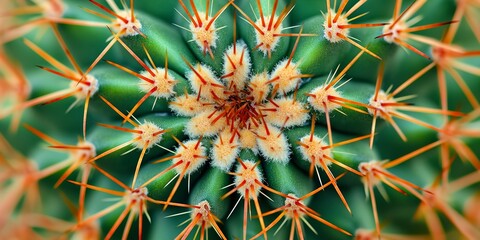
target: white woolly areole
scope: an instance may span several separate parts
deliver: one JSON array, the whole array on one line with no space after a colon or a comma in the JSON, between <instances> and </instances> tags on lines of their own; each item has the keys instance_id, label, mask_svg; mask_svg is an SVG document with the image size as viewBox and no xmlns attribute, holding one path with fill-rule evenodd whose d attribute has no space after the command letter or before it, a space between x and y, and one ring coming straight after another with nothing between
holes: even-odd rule
<instances>
[{"instance_id":1,"label":"white woolly areole","mask_svg":"<svg viewBox=\"0 0 480 240\"><path fill-rule=\"evenodd\" d=\"M207 229L212 226L211 225L209 217L211 213L211 208L209 203L205 200L204 200L197 204L198 208L193 208L192 212L191 213L191 219L195 219L195 218L199 217L199 219L196 224L205 228Z\"/></svg>"},{"instance_id":2,"label":"white woolly areole","mask_svg":"<svg viewBox=\"0 0 480 240\"><path fill-rule=\"evenodd\" d=\"M98 80L94 77L91 75L86 75L85 79L82 82L78 83L77 81L72 81L69 86L71 88L76 90L75 97L77 101L86 99L88 96L91 97L98 91L99 85Z\"/></svg>"},{"instance_id":3,"label":"white woolly areole","mask_svg":"<svg viewBox=\"0 0 480 240\"><path fill-rule=\"evenodd\" d=\"M246 45L243 41L238 41L236 44L236 50L234 53L234 46L232 45L227 49L223 58L223 68L224 80L229 88L234 83L237 89L243 89L248 79L251 67L251 61L248 49Z\"/></svg>"},{"instance_id":4,"label":"white woolly areole","mask_svg":"<svg viewBox=\"0 0 480 240\"><path fill-rule=\"evenodd\" d=\"M202 135L208 137L215 135L227 125L224 117L219 118L215 123L211 123L217 114L210 117L211 113L207 111L203 111L190 119L185 128L185 132L191 137L197 137ZM221 113L216 113L219 114Z\"/></svg>"},{"instance_id":5,"label":"white woolly areole","mask_svg":"<svg viewBox=\"0 0 480 240\"><path fill-rule=\"evenodd\" d=\"M260 103L264 102L267 98L269 93L270 93L271 86L272 85L268 84L269 78L268 80L268 75L266 72L262 72L251 77L250 84L249 82L250 91L250 95L254 97L254 102L259 103Z\"/></svg>"},{"instance_id":6,"label":"white woolly areole","mask_svg":"<svg viewBox=\"0 0 480 240\"><path fill-rule=\"evenodd\" d=\"M265 106L267 108L271 108L276 110L273 112L269 112L265 119L269 123L279 127L287 127L302 125L308 121L309 117L308 111L304 107L302 103L298 101L295 101L291 98L281 98L273 100L277 106L275 106L272 102L268 102Z\"/></svg>"},{"instance_id":7,"label":"white woolly areole","mask_svg":"<svg viewBox=\"0 0 480 240\"><path fill-rule=\"evenodd\" d=\"M95 145L90 142L86 141L82 141L77 144L77 148L78 147L80 148L74 151L73 151L72 155L74 155L72 157L77 160L82 160L86 162L96 156L96 150Z\"/></svg>"},{"instance_id":8,"label":"white woolly areole","mask_svg":"<svg viewBox=\"0 0 480 240\"><path fill-rule=\"evenodd\" d=\"M339 92L333 87L328 88L330 89L326 89L327 85L323 85L321 86L316 88L311 91L307 100L312 107L316 110L320 112L325 112L325 107L328 112L332 112L331 111L341 107L342 106L329 100L329 96L341 97L340 92Z\"/></svg>"},{"instance_id":9,"label":"white woolly areole","mask_svg":"<svg viewBox=\"0 0 480 240\"><path fill-rule=\"evenodd\" d=\"M312 139L310 133L300 139L301 144L298 148L304 160L305 160L311 163L315 163L316 166L323 167L320 163L321 160L324 164L328 166L333 163L328 159L326 157L332 158L333 156L330 148L323 149L325 146L329 146L322 139L314 135L313 135Z\"/></svg>"},{"instance_id":10,"label":"white woolly areole","mask_svg":"<svg viewBox=\"0 0 480 240\"><path fill-rule=\"evenodd\" d=\"M157 87L156 91L154 91L151 95L157 98L168 98L175 93L174 88L176 82L172 74L167 73L167 77L165 79L165 69L157 67L154 71L156 76L152 76L148 71L143 71L139 73L145 77L154 81L154 83L147 82L141 78L139 83L139 87L142 92L147 93L151 91L155 87Z\"/></svg>"},{"instance_id":11,"label":"white woolly areole","mask_svg":"<svg viewBox=\"0 0 480 240\"><path fill-rule=\"evenodd\" d=\"M288 163L289 159L289 145L285 136L280 130L280 129L271 125L267 124L269 133L267 133L265 126L259 126L257 132L258 135L257 142L259 149L263 156L268 160L284 164Z\"/></svg>"},{"instance_id":12,"label":"white woolly areole","mask_svg":"<svg viewBox=\"0 0 480 240\"><path fill-rule=\"evenodd\" d=\"M217 137L213 143L213 148L212 146L211 153L212 165L219 168L224 171L228 171L231 167L239 153L239 143L238 138L231 133L229 129L225 129L219 133Z\"/></svg>"},{"instance_id":13,"label":"white woolly areole","mask_svg":"<svg viewBox=\"0 0 480 240\"><path fill-rule=\"evenodd\" d=\"M332 22L336 14L332 8L330 11L330 23L328 20L328 14L325 16L325 20L323 24L324 30L324 37L329 41L333 43L341 42L344 38L340 37L342 35L346 37L350 35L349 34L350 29L348 28L341 28L338 26L343 25L348 25L348 19L344 17L344 14L340 15L336 22Z\"/></svg>"},{"instance_id":14,"label":"white woolly areole","mask_svg":"<svg viewBox=\"0 0 480 240\"><path fill-rule=\"evenodd\" d=\"M372 96L369 100L369 105L373 107L374 108L368 108L368 111L370 115L374 115L377 110L377 115L381 117L381 118L385 118L385 116L390 114L391 111L393 111L391 106L384 106L381 104L390 103L397 103L394 99L390 98L383 90L380 90L377 95L377 99L375 101L374 99L375 95Z\"/></svg>"},{"instance_id":15,"label":"white woolly areole","mask_svg":"<svg viewBox=\"0 0 480 240\"><path fill-rule=\"evenodd\" d=\"M210 20L209 20L204 12L199 11L198 14L202 19L200 20L204 23L200 26L199 27L198 23L196 28L192 21L191 23L190 21L189 27L192 34L192 38L196 43L202 52L207 50L211 50L216 47L216 43L218 39L218 37L215 26L215 22L211 24L207 30L207 26Z\"/></svg>"},{"instance_id":16,"label":"white woolly areole","mask_svg":"<svg viewBox=\"0 0 480 240\"><path fill-rule=\"evenodd\" d=\"M265 26L263 26L260 17L256 22L255 24L261 29L264 34L262 34L257 30L255 30L256 44L257 45L259 50L266 56L270 53L274 51L278 44L280 39L280 36L276 36L276 35L281 34L282 27L282 23L276 28L274 28L273 24L269 27L268 21L265 21ZM278 17L274 15L274 18L273 23L277 22ZM270 20L270 16L264 16L264 19L269 20Z\"/></svg>"},{"instance_id":17,"label":"white woolly areole","mask_svg":"<svg viewBox=\"0 0 480 240\"><path fill-rule=\"evenodd\" d=\"M116 17L113 23L113 29L117 32L121 32L124 33L119 36L121 37L130 36L134 36L140 34L136 31L140 31L142 27L142 25L138 19L139 18L132 19L131 12L133 10L122 10L118 12L115 12L120 16L127 20L127 22L126 22ZM134 20L136 21L131 21Z\"/></svg>"},{"instance_id":18,"label":"white woolly areole","mask_svg":"<svg viewBox=\"0 0 480 240\"><path fill-rule=\"evenodd\" d=\"M206 109L206 108L208 109L209 108L202 105L201 99L197 99L197 96L189 94L187 94L177 97L169 104L169 108L178 115L183 116L195 116L195 115L200 113Z\"/></svg>"},{"instance_id":19,"label":"white woolly areole","mask_svg":"<svg viewBox=\"0 0 480 240\"><path fill-rule=\"evenodd\" d=\"M243 197L245 197L246 190L249 189L249 198L252 199L255 197L258 197L261 187L256 181L261 182L263 181L263 177L258 167L259 166L255 166L255 162L248 160L244 160L243 164L238 164L236 171L237 175L235 175L234 182L235 186L237 187L244 183L243 187L238 188L237 192ZM253 189L253 194L252 192Z\"/></svg>"},{"instance_id":20,"label":"white woolly areole","mask_svg":"<svg viewBox=\"0 0 480 240\"><path fill-rule=\"evenodd\" d=\"M293 91L301 80L300 76L301 72L293 61L288 64L288 58L278 63L275 67L270 76L270 80L276 80L271 83L274 85L279 85L278 94L289 93L287 92Z\"/></svg>"},{"instance_id":21,"label":"white woolly areole","mask_svg":"<svg viewBox=\"0 0 480 240\"><path fill-rule=\"evenodd\" d=\"M372 160L374 161L367 162L363 162L359 164L358 168L364 177L361 178L362 182L367 185L366 178L367 174L369 176L368 179L372 185L376 185L381 184L380 178L383 177L376 172L385 172L384 168L382 166L383 162Z\"/></svg>"},{"instance_id":22,"label":"white woolly areole","mask_svg":"<svg viewBox=\"0 0 480 240\"><path fill-rule=\"evenodd\" d=\"M144 214L147 210L146 207L147 209L146 201L148 197L148 189L145 187L137 189L129 190L128 189L125 193L124 197L125 205L130 206L131 206L131 212L135 214L139 214L141 211L139 210L142 210Z\"/></svg>"},{"instance_id":23,"label":"white woolly areole","mask_svg":"<svg viewBox=\"0 0 480 240\"><path fill-rule=\"evenodd\" d=\"M295 194L288 194L288 196L292 198L287 198L286 197L284 206L285 208L285 218L288 219L294 219L298 218L302 219L306 212L304 203L298 199Z\"/></svg>"},{"instance_id":24,"label":"white woolly areole","mask_svg":"<svg viewBox=\"0 0 480 240\"><path fill-rule=\"evenodd\" d=\"M206 148L200 143L196 140L191 140L183 142L183 146L179 146L176 150L175 155L181 155L178 157L173 159L173 164L177 164L178 162L182 161L182 163L175 167L176 172L180 174L186 167L185 175L187 175L194 172L203 165L206 161ZM198 147L197 145L198 142Z\"/></svg>"},{"instance_id":25,"label":"white woolly areole","mask_svg":"<svg viewBox=\"0 0 480 240\"><path fill-rule=\"evenodd\" d=\"M150 148L161 141L164 130L153 123L145 121L144 123L137 126L134 130L140 131L142 133L134 133L134 138L139 138L138 140L133 142L133 145L138 149L143 149L145 146L148 150Z\"/></svg>"},{"instance_id":26,"label":"white woolly areole","mask_svg":"<svg viewBox=\"0 0 480 240\"><path fill-rule=\"evenodd\" d=\"M255 153L259 152L258 151L257 144L257 137L253 131L249 129L245 128L244 128L239 131L240 138L239 136L239 141L241 148L247 148L251 150Z\"/></svg>"},{"instance_id":27,"label":"white woolly areole","mask_svg":"<svg viewBox=\"0 0 480 240\"><path fill-rule=\"evenodd\" d=\"M200 97L204 98L212 101L216 99L215 96L221 99L225 99L224 89L224 85L218 79L213 72L210 67L202 64L197 64L194 66L194 70L191 70L186 73L186 77L189 81L191 85L194 92L198 94L201 87Z\"/></svg>"},{"instance_id":28,"label":"white woolly areole","mask_svg":"<svg viewBox=\"0 0 480 240\"><path fill-rule=\"evenodd\" d=\"M383 28L382 34L386 34L391 33L391 35L387 35L383 37L384 40L389 43L393 43L395 39L404 39L405 33L406 32L402 32L403 30L408 29L408 25L403 20L399 20L393 27L394 28L390 29L391 24L385 25ZM389 21L392 23L393 23L393 19Z\"/></svg>"}]
</instances>

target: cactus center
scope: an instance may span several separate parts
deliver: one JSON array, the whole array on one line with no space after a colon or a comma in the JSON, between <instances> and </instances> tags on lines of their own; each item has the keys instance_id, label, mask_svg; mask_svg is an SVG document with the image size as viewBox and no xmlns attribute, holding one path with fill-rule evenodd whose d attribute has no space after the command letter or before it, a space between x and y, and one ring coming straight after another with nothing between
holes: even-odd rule
<instances>
[{"instance_id":1,"label":"cactus center","mask_svg":"<svg viewBox=\"0 0 480 240\"><path fill-rule=\"evenodd\" d=\"M258 122L260 121L260 114L254 101L254 97L250 95L248 90L238 90L234 89L234 90L228 92L229 94L226 99L221 101L217 104L216 108L220 110L220 109L225 113L225 117L229 125L233 127L235 123L239 129L246 127L246 126L250 119L253 121Z\"/></svg>"},{"instance_id":2,"label":"cactus center","mask_svg":"<svg viewBox=\"0 0 480 240\"><path fill-rule=\"evenodd\" d=\"M267 158L284 163L288 162L289 145L281 130L275 127L287 127L302 123L308 119L308 114L301 103L297 103L291 98L284 100L282 95L276 99L272 99L276 94L270 92L271 82L282 80L293 82L301 76L297 70L294 63L289 60L277 65L281 70L276 71L274 79L269 79L267 72L250 75L250 57L245 44L240 40L226 50L224 59L223 76L217 78L211 68L202 64L193 65L188 63L190 70L185 74L196 96L195 99L202 104L198 109L191 104L187 104L186 97L177 98L171 105L172 109L179 114L193 117L187 124L185 132L189 135L195 137L201 136L210 137L218 134L225 129L231 135L225 139L229 144L224 144L220 141L214 144L220 147L214 147L214 165L224 169L228 168L240 148L249 148L256 151L256 146ZM233 144L232 140L236 140L236 135L240 139L239 144ZM286 94L287 90L276 88ZM279 121L275 117L269 115L278 115ZM268 96L272 97L267 101ZM191 105L189 110L187 105Z\"/></svg>"},{"instance_id":3,"label":"cactus center","mask_svg":"<svg viewBox=\"0 0 480 240\"><path fill-rule=\"evenodd\" d=\"M334 16L336 15L334 11L332 9L329 14L325 17L325 20L323 24L324 30L324 37L329 41L333 43L336 43L342 41L345 37L349 36L349 29L347 28L341 27L347 25L348 25L348 19L342 15L339 16L335 22Z\"/></svg>"}]
</instances>

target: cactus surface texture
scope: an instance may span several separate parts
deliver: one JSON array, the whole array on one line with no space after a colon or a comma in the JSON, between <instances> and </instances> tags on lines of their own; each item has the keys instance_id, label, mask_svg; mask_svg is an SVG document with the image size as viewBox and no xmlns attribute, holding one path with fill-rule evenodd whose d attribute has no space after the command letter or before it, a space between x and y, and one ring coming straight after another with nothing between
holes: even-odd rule
<instances>
[{"instance_id":1,"label":"cactus surface texture","mask_svg":"<svg viewBox=\"0 0 480 240\"><path fill-rule=\"evenodd\" d=\"M480 0L106 0L0 0L0 238L5 239L377 239L393 240L414 239L480 239L480 14Z\"/></svg>"}]
</instances>

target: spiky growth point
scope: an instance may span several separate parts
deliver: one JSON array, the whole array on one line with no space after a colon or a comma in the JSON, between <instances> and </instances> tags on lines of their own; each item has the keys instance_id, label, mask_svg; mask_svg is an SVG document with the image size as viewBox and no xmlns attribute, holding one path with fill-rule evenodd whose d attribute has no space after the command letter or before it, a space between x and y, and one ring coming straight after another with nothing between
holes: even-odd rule
<instances>
[{"instance_id":1,"label":"spiky growth point","mask_svg":"<svg viewBox=\"0 0 480 240\"><path fill-rule=\"evenodd\" d=\"M337 15L333 10L329 10L327 15L325 18L325 22L323 23L324 31L324 37L328 40L333 43L336 43L344 40L345 37L349 36L350 29L348 28L340 27L348 24L348 20L345 16L341 14L337 17L335 16ZM331 19L334 18L336 19Z\"/></svg>"},{"instance_id":2,"label":"spiky growth point","mask_svg":"<svg viewBox=\"0 0 480 240\"><path fill-rule=\"evenodd\" d=\"M162 139L162 136L164 132L165 134L165 130L150 122L143 122L145 123L139 125L135 127L134 131L139 135L135 138L139 139L133 143L134 145L137 149L141 149L145 148L148 149L159 143Z\"/></svg>"},{"instance_id":3,"label":"spiky growth point","mask_svg":"<svg viewBox=\"0 0 480 240\"><path fill-rule=\"evenodd\" d=\"M189 225L177 236L177 239L184 239L190 235L195 226L198 226L198 230L196 231L195 236L197 236L199 230L200 232L200 239L205 239L205 232L208 239L208 232L207 232L209 228L213 228L217 234L221 239L227 239L217 223L220 220L212 213L210 204L205 200L191 207L194 209L191 212L191 221Z\"/></svg>"},{"instance_id":4,"label":"spiky growth point","mask_svg":"<svg viewBox=\"0 0 480 240\"><path fill-rule=\"evenodd\" d=\"M114 31L120 36L134 36L142 33L141 32L142 25L140 21L136 18L133 6L134 1L130 1L130 9L124 4L122 9L120 9L115 1L111 0L105 0L110 8L103 5L94 0L88 0L99 8L111 16L112 17L107 17L111 21L109 24Z\"/></svg>"},{"instance_id":5,"label":"spiky growth point","mask_svg":"<svg viewBox=\"0 0 480 240\"><path fill-rule=\"evenodd\" d=\"M178 174L190 174L198 169L201 165L205 163L206 159L206 151L205 147L200 143L201 139L196 140L192 140L182 143L180 147L176 151L174 155L178 157L174 159L173 162L176 166L177 162L179 165L174 168Z\"/></svg>"},{"instance_id":6,"label":"spiky growth point","mask_svg":"<svg viewBox=\"0 0 480 240\"><path fill-rule=\"evenodd\" d=\"M323 37L332 43L338 43L344 41L346 41L358 48L366 52L373 57L380 59L378 55L372 52L365 47L362 46L350 37L350 29L355 28L362 28L377 27L387 25L383 23L377 23L353 24L349 22L353 19L350 19L349 20L349 16L364 4L367 0L361 0L357 2L348 10L344 11L349 0L342 0L336 12L331 7L331 0L326 0L327 13L324 16L323 29L324 27L324 32ZM362 16L362 14L353 18L354 19L358 18ZM335 3L336 6L336 0Z\"/></svg>"}]
</instances>

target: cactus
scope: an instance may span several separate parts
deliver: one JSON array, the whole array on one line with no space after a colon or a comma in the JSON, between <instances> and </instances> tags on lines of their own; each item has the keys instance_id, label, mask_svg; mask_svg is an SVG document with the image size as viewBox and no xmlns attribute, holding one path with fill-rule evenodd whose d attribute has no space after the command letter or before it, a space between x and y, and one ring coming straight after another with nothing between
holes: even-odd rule
<instances>
[{"instance_id":1,"label":"cactus","mask_svg":"<svg viewBox=\"0 0 480 240\"><path fill-rule=\"evenodd\" d=\"M480 91L480 2L476 0L360 0L356 1L262 0L172 0L158 1L136 0L29 0L1 1L0 58L0 235L8 239L46 238L103 239L379 239L480 239L479 197Z\"/></svg>"}]
</instances>

